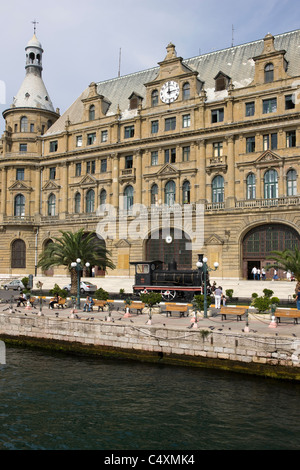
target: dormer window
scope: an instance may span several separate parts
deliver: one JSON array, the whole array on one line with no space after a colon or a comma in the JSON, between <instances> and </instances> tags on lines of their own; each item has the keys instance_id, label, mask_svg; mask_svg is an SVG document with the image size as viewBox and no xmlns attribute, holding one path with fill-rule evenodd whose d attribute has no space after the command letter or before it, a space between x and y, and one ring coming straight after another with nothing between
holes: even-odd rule
<instances>
[{"instance_id":1,"label":"dormer window","mask_svg":"<svg viewBox=\"0 0 300 470\"><path fill-rule=\"evenodd\" d=\"M230 81L230 77L223 73L224 72L219 72L215 78L214 77L215 83L215 91L219 91L226 90L228 87Z\"/></svg>"},{"instance_id":2,"label":"dormer window","mask_svg":"<svg viewBox=\"0 0 300 470\"><path fill-rule=\"evenodd\" d=\"M265 83L268 83L273 82L274 78L274 67L272 63L270 63L265 66Z\"/></svg>"},{"instance_id":3,"label":"dormer window","mask_svg":"<svg viewBox=\"0 0 300 470\"><path fill-rule=\"evenodd\" d=\"M159 101L158 102L159 93L158 95L158 90L153 90L151 96L151 103L152 107L157 106Z\"/></svg>"},{"instance_id":4,"label":"dormer window","mask_svg":"<svg viewBox=\"0 0 300 470\"><path fill-rule=\"evenodd\" d=\"M190 85L188 82L184 84L183 87L182 92L183 90L183 100L186 100L190 98Z\"/></svg>"},{"instance_id":5,"label":"dormer window","mask_svg":"<svg viewBox=\"0 0 300 470\"><path fill-rule=\"evenodd\" d=\"M143 98L139 95L136 93L134 92L130 95L129 100L129 108L130 110L137 109L140 104L141 103Z\"/></svg>"},{"instance_id":6,"label":"dormer window","mask_svg":"<svg viewBox=\"0 0 300 470\"><path fill-rule=\"evenodd\" d=\"M92 104L89 108L89 120L91 121L95 119L95 106L93 105Z\"/></svg>"}]
</instances>

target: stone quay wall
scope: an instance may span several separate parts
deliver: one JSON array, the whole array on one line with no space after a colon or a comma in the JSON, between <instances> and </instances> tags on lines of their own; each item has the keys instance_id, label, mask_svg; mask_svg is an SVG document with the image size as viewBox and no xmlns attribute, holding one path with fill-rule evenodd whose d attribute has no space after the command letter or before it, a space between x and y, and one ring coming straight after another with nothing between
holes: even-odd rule
<instances>
[{"instance_id":1,"label":"stone quay wall","mask_svg":"<svg viewBox=\"0 0 300 470\"><path fill-rule=\"evenodd\" d=\"M300 339L289 336L270 336L243 332L239 333L197 328L175 328L152 325L136 326L130 323L113 322L94 320L67 319L33 315L28 316L6 313L1 313L0 318L0 339L7 343L26 344L51 349L57 349L72 352L163 363L220 369L290 380L300 380Z\"/></svg>"}]
</instances>

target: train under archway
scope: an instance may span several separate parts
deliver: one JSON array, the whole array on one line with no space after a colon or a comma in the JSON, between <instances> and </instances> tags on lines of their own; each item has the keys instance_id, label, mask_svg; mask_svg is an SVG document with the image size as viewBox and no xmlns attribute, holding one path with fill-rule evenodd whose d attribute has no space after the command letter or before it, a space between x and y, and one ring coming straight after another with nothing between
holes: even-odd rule
<instances>
[{"instance_id":1,"label":"train under archway","mask_svg":"<svg viewBox=\"0 0 300 470\"><path fill-rule=\"evenodd\" d=\"M271 279L274 273L274 269L269 268L273 261L269 258L273 251L281 251L288 249L300 248L300 235L296 230L289 226L282 224L266 224L254 228L247 233L244 238L242 244L242 262L243 278L249 279L253 279L252 271L254 267L261 270L264 268L266 272L266 278ZM283 278L287 275L278 269L279 278Z\"/></svg>"},{"instance_id":2,"label":"train under archway","mask_svg":"<svg viewBox=\"0 0 300 470\"><path fill-rule=\"evenodd\" d=\"M184 231L175 228L171 228L167 234L165 230L160 229L152 233L150 238L146 241L145 254L147 260L159 260L163 262L163 268L167 269L169 264L173 263L175 261L178 269L192 269L192 258L191 239Z\"/></svg>"}]
</instances>

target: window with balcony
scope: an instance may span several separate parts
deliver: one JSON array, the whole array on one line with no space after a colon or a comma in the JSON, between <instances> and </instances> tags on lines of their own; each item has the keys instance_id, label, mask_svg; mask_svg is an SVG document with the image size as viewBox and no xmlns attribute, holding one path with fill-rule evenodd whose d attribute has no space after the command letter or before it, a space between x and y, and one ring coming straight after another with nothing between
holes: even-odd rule
<instances>
[{"instance_id":1,"label":"window with balcony","mask_svg":"<svg viewBox=\"0 0 300 470\"><path fill-rule=\"evenodd\" d=\"M48 199L48 216L55 216L56 214L56 196L54 194L50 194L49 198Z\"/></svg>"},{"instance_id":2,"label":"window with balcony","mask_svg":"<svg viewBox=\"0 0 300 470\"><path fill-rule=\"evenodd\" d=\"M287 196L293 196L297 195L297 175L296 171L292 169L287 172L286 180L287 182Z\"/></svg>"},{"instance_id":3,"label":"window with balcony","mask_svg":"<svg viewBox=\"0 0 300 470\"><path fill-rule=\"evenodd\" d=\"M264 176L264 195L265 199L271 199L278 198L278 175L276 170L271 169L266 172Z\"/></svg>"},{"instance_id":4,"label":"window with balcony","mask_svg":"<svg viewBox=\"0 0 300 470\"><path fill-rule=\"evenodd\" d=\"M246 185L246 198L247 200L251 200L256 199L256 179L254 174L252 173L251 173L247 176Z\"/></svg>"},{"instance_id":5,"label":"window with balcony","mask_svg":"<svg viewBox=\"0 0 300 470\"><path fill-rule=\"evenodd\" d=\"M131 154L130 156L126 156L125 159L125 169L132 169L133 167L133 157Z\"/></svg>"},{"instance_id":6,"label":"window with balcony","mask_svg":"<svg viewBox=\"0 0 300 470\"><path fill-rule=\"evenodd\" d=\"M216 142L214 143L213 144L213 154L214 158L217 158L223 156L223 142Z\"/></svg>"},{"instance_id":7,"label":"window with balcony","mask_svg":"<svg viewBox=\"0 0 300 470\"><path fill-rule=\"evenodd\" d=\"M215 203L220 203L224 202L224 178L220 175L219 175L215 177L214 178L212 182L212 202Z\"/></svg>"},{"instance_id":8,"label":"window with balcony","mask_svg":"<svg viewBox=\"0 0 300 470\"><path fill-rule=\"evenodd\" d=\"M19 195L15 196L14 203L14 216L17 217L24 217L25 215L25 198L23 194L17 194Z\"/></svg>"},{"instance_id":9,"label":"window with balcony","mask_svg":"<svg viewBox=\"0 0 300 470\"><path fill-rule=\"evenodd\" d=\"M171 206L175 204L176 198L176 185L174 181L172 180L170 181L168 181L165 186L165 203L166 205Z\"/></svg>"}]
</instances>

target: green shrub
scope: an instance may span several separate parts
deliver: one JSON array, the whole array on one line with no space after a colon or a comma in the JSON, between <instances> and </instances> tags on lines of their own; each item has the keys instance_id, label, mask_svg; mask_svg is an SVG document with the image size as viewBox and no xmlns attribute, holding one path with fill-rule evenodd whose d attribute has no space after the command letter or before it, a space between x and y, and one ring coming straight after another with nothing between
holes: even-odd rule
<instances>
[{"instance_id":1,"label":"green shrub","mask_svg":"<svg viewBox=\"0 0 300 470\"><path fill-rule=\"evenodd\" d=\"M270 298L266 297L257 297L253 300L252 304L258 311L258 313L263 313L269 310L271 302L270 303Z\"/></svg>"},{"instance_id":2,"label":"green shrub","mask_svg":"<svg viewBox=\"0 0 300 470\"><path fill-rule=\"evenodd\" d=\"M193 307L195 311L200 311L198 312L204 311L204 295L202 294L198 294L200 295L195 295L192 302ZM212 301L212 297L208 295L206 296L207 302L207 307L209 307L211 305Z\"/></svg>"},{"instance_id":3,"label":"green shrub","mask_svg":"<svg viewBox=\"0 0 300 470\"><path fill-rule=\"evenodd\" d=\"M63 298L66 298L68 294L67 290L61 289L56 283L53 288L49 291L50 294L54 296L57 295Z\"/></svg>"},{"instance_id":4,"label":"green shrub","mask_svg":"<svg viewBox=\"0 0 300 470\"><path fill-rule=\"evenodd\" d=\"M100 288L96 290L94 296L97 300L108 300L109 296L109 293L102 288Z\"/></svg>"},{"instance_id":5,"label":"green shrub","mask_svg":"<svg viewBox=\"0 0 300 470\"><path fill-rule=\"evenodd\" d=\"M263 292L265 297L270 298L271 298L274 292L272 290L268 289L264 289Z\"/></svg>"},{"instance_id":6,"label":"green shrub","mask_svg":"<svg viewBox=\"0 0 300 470\"><path fill-rule=\"evenodd\" d=\"M26 290L29 282L29 277L25 277L23 278L22 278L21 282L22 282Z\"/></svg>"},{"instance_id":7,"label":"green shrub","mask_svg":"<svg viewBox=\"0 0 300 470\"><path fill-rule=\"evenodd\" d=\"M151 307L160 303L162 299L162 297L160 293L150 292L149 293L143 294L141 294L140 298L143 304L144 302L146 306Z\"/></svg>"},{"instance_id":8,"label":"green shrub","mask_svg":"<svg viewBox=\"0 0 300 470\"><path fill-rule=\"evenodd\" d=\"M226 296L228 299L232 299L233 295L233 289L227 289L225 292Z\"/></svg>"}]
</instances>

